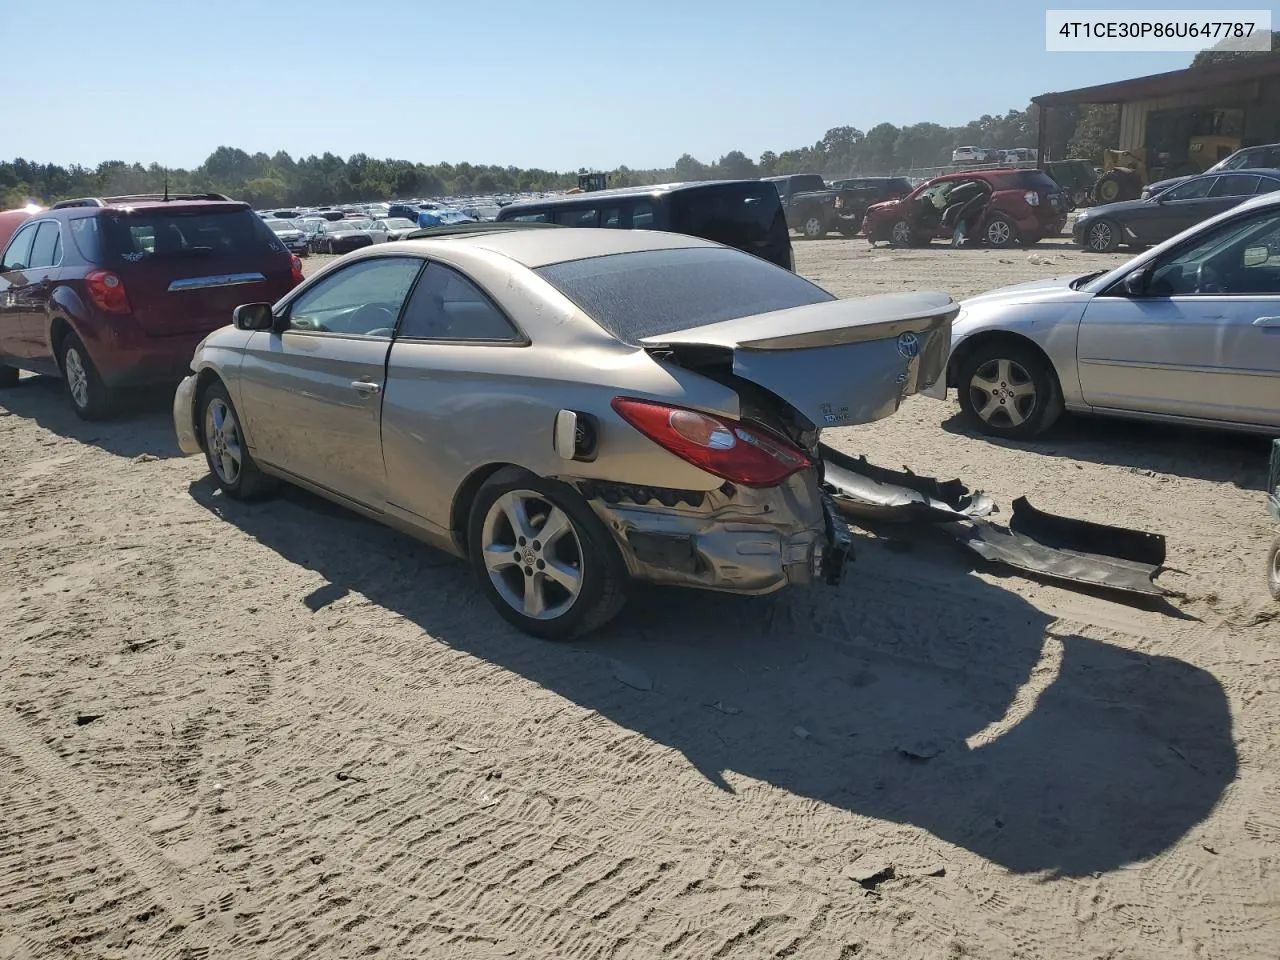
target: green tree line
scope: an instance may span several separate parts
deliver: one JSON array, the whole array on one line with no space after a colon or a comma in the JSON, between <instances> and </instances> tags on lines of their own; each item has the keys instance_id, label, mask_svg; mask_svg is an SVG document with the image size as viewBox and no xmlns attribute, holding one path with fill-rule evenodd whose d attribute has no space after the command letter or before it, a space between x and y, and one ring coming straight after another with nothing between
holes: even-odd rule
<instances>
[{"instance_id":1,"label":"green tree line","mask_svg":"<svg viewBox=\"0 0 1280 960\"><path fill-rule=\"evenodd\" d=\"M162 192L167 181L170 192L222 192L262 208L389 198L478 195L561 189L576 185L578 173L465 163L426 164L402 159L377 159L361 152L346 158L330 153L296 159L286 152L251 154L235 147L220 146L195 169L164 168L159 165L108 161L91 168L78 165L67 167L21 159L0 162L0 207L9 208L30 202L47 203L73 196L96 196ZM1035 110L1027 109L982 118L957 128L927 122L901 127L884 122L865 131L851 126L834 127L814 144L752 158L737 149L707 163L685 154L667 169L633 169L623 166L611 171L611 183L618 186L658 183L675 179L746 178L794 173L818 173L833 177L869 173L894 173L948 163L954 146L961 144L996 147L1035 146Z\"/></svg>"}]
</instances>

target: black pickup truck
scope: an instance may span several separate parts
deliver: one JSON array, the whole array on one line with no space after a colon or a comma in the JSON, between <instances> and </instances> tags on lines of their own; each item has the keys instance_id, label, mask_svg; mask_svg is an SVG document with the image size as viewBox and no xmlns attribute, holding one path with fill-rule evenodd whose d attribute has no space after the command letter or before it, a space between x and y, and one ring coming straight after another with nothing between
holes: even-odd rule
<instances>
[{"instance_id":1,"label":"black pickup truck","mask_svg":"<svg viewBox=\"0 0 1280 960\"><path fill-rule=\"evenodd\" d=\"M820 239L835 229L847 238L857 235L868 203L855 190L829 189L822 177L816 174L802 174L767 178L777 188L784 210L788 228L802 233L806 239Z\"/></svg>"}]
</instances>

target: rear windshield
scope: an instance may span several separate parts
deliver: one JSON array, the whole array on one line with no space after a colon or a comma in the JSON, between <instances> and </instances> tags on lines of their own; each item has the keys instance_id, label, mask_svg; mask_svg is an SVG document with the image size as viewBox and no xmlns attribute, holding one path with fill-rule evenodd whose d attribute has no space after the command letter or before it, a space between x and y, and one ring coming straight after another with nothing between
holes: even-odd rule
<instances>
[{"instance_id":1,"label":"rear windshield","mask_svg":"<svg viewBox=\"0 0 1280 960\"><path fill-rule=\"evenodd\" d=\"M834 295L783 268L738 250L715 248L682 249L625 253L549 265L535 270L616 338L633 345L641 339L737 318L837 299Z\"/></svg>"},{"instance_id":2,"label":"rear windshield","mask_svg":"<svg viewBox=\"0 0 1280 960\"><path fill-rule=\"evenodd\" d=\"M285 251L280 241L259 216L249 210L204 210L188 212L157 209L132 212L106 213L101 216L105 252L109 258L135 262L151 258L174 257L197 257L213 259Z\"/></svg>"},{"instance_id":3,"label":"rear windshield","mask_svg":"<svg viewBox=\"0 0 1280 960\"><path fill-rule=\"evenodd\" d=\"M729 246L742 248L768 241L789 242L782 207L775 187L766 181L727 188L681 191L669 195L672 231L703 238Z\"/></svg>"},{"instance_id":4,"label":"rear windshield","mask_svg":"<svg viewBox=\"0 0 1280 960\"><path fill-rule=\"evenodd\" d=\"M1041 170L1019 170L990 175L993 187L998 190L1011 189L1037 190L1052 192L1058 192L1059 185Z\"/></svg>"}]
</instances>

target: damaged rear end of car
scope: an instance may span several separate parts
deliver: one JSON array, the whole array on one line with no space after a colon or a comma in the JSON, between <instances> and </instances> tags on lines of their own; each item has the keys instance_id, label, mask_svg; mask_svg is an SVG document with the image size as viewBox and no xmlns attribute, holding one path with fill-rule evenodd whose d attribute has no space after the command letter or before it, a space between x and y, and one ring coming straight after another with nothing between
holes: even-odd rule
<instances>
[{"instance_id":1,"label":"damaged rear end of car","mask_svg":"<svg viewBox=\"0 0 1280 960\"><path fill-rule=\"evenodd\" d=\"M582 282L588 268L580 264L553 274L554 281L615 336L640 349L663 369L696 374L732 391L736 410L698 408L677 398L618 391L599 448L604 456L611 430L635 431L663 450L722 482L708 489L687 490L581 478L575 484L616 539L632 576L649 582L747 594L767 594L789 585L840 582L851 553L851 535L824 486L821 436L823 429L867 423L893 415L905 398L931 385L944 371L951 324L959 305L943 294L905 294L842 301L796 277L780 282L797 287L771 301L767 290L742 291L743 300L778 307L751 314L720 301L709 322L686 324L636 319L629 310L664 313L665 301L679 296L680 271L665 271L662 288L647 287L627 297L626 284ZM707 318L686 302L680 315Z\"/></svg>"}]
</instances>

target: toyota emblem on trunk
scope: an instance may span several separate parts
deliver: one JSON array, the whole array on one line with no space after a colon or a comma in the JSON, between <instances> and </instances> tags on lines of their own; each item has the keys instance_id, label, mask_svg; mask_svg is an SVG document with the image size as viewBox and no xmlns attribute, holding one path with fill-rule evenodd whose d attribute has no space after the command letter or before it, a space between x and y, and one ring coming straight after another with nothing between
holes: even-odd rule
<instances>
[{"instance_id":1,"label":"toyota emblem on trunk","mask_svg":"<svg viewBox=\"0 0 1280 960\"><path fill-rule=\"evenodd\" d=\"M899 353L906 359L913 359L917 357L919 353L919 341L916 335L910 332L901 334L898 338L897 343Z\"/></svg>"}]
</instances>

